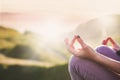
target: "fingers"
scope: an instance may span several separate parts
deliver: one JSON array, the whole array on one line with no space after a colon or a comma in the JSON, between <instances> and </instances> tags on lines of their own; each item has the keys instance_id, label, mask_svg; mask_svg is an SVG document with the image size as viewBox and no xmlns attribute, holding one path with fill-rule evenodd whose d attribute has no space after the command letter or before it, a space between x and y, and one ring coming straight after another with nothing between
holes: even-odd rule
<instances>
[{"instance_id":1,"label":"fingers","mask_svg":"<svg viewBox=\"0 0 120 80\"><path fill-rule=\"evenodd\" d=\"M103 45L106 45L107 43L106 39L105 41L104 39L102 42Z\"/></svg>"},{"instance_id":2,"label":"fingers","mask_svg":"<svg viewBox=\"0 0 120 80\"><path fill-rule=\"evenodd\" d=\"M102 44L105 45L107 45L108 41L109 39L110 41L110 37L106 38L108 39L103 40Z\"/></svg>"},{"instance_id":3,"label":"fingers","mask_svg":"<svg viewBox=\"0 0 120 80\"><path fill-rule=\"evenodd\" d=\"M68 50L70 51L70 46L68 38L67 37L64 41Z\"/></svg>"},{"instance_id":4,"label":"fingers","mask_svg":"<svg viewBox=\"0 0 120 80\"><path fill-rule=\"evenodd\" d=\"M87 46L85 42L79 37L77 37L77 40L83 49L84 48Z\"/></svg>"},{"instance_id":5,"label":"fingers","mask_svg":"<svg viewBox=\"0 0 120 80\"><path fill-rule=\"evenodd\" d=\"M70 43L69 42L68 38L67 38L64 40L66 44L67 45L71 46L72 48L74 44L76 39L78 38L76 37L75 35L73 39L72 39Z\"/></svg>"},{"instance_id":6,"label":"fingers","mask_svg":"<svg viewBox=\"0 0 120 80\"><path fill-rule=\"evenodd\" d=\"M73 46L77 38L77 36L75 35L70 44L71 47L75 47Z\"/></svg>"},{"instance_id":7,"label":"fingers","mask_svg":"<svg viewBox=\"0 0 120 80\"><path fill-rule=\"evenodd\" d=\"M72 43L70 43L68 38L67 38L64 40L67 47L69 51L73 51L74 47L73 45L76 39L74 37L71 42Z\"/></svg>"},{"instance_id":8,"label":"fingers","mask_svg":"<svg viewBox=\"0 0 120 80\"><path fill-rule=\"evenodd\" d=\"M68 38L67 38L64 40L68 50L70 52L71 52L74 56L77 52L74 47L73 45L76 39L76 37L74 37L71 42L70 44Z\"/></svg>"},{"instance_id":9,"label":"fingers","mask_svg":"<svg viewBox=\"0 0 120 80\"><path fill-rule=\"evenodd\" d=\"M116 44L114 40L110 37L109 37L105 40L103 40L102 44L106 45L108 42L109 41L113 44L111 45L115 45Z\"/></svg>"},{"instance_id":10,"label":"fingers","mask_svg":"<svg viewBox=\"0 0 120 80\"><path fill-rule=\"evenodd\" d=\"M114 46L115 42L111 37L108 37L108 41L109 39L110 41Z\"/></svg>"}]
</instances>

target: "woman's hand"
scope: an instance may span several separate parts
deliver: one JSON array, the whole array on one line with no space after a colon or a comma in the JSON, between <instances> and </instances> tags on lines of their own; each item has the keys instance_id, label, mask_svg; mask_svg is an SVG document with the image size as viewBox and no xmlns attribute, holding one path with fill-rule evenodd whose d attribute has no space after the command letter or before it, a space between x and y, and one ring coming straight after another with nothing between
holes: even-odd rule
<instances>
[{"instance_id":1,"label":"woman's hand","mask_svg":"<svg viewBox=\"0 0 120 80\"><path fill-rule=\"evenodd\" d=\"M69 52L70 52L74 55L78 57L84 58L91 59L95 58L96 54L96 51L94 50L89 46L78 36L74 36L74 37L70 43L68 38L64 40L66 41L65 42ZM81 48L77 49L75 49L74 44L77 39L78 42L81 46Z\"/></svg>"},{"instance_id":2,"label":"woman's hand","mask_svg":"<svg viewBox=\"0 0 120 80\"><path fill-rule=\"evenodd\" d=\"M120 46L110 37L106 37L108 38L102 41L103 46L104 45L107 45L108 41L110 41L114 50L119 51L120 50Z\"/></svg>"}]
</instances>

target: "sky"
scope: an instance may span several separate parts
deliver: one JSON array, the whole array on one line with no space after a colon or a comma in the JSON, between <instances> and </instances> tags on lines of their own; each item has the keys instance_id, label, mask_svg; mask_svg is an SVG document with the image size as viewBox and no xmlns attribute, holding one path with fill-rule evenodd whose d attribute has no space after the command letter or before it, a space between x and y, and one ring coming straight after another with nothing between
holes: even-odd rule
<instances>
[{"instance_id":1,"label":"sky","mask_svg":"<svg viewBox=\"0 0 120 80\"><path fill-rule=\"evenodd\" d=\"M63 34L61 33L66 33L71 31L75 29L79 24L82 24L88 21L97 17L104 16L102 15L120 14L120 0L0 0L0 24L12 28L16 29L21 32L28 30L44 35L42 36L47 36L49 39L49 36L54 36L51 38L58 37L56 36Z\"/></svg>"}]
</instances>

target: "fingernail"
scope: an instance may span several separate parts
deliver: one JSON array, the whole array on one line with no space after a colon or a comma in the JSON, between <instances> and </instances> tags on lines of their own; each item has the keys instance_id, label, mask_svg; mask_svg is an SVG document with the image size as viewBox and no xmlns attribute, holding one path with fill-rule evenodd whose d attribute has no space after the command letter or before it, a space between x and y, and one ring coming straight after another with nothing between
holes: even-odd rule
<instances>
[{"instance_id":1,"label":"fingernail","mask_svg":"<svg viewBox=\"0 0 120 80\"><path fill-rule=\"evenodd\" d=\"M80 38L79 34L78 36L77 34L77 38Z\"/></svg>"}]
</instances>

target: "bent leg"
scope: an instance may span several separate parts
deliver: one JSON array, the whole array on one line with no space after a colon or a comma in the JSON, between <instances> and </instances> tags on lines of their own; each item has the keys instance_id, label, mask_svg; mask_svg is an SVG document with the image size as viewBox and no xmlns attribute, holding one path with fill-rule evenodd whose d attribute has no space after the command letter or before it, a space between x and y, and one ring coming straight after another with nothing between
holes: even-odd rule
<instances>
[{"instance_id":1,"label":"bent leg","mask_svg":"<svg viewBox=\"0 0 120 80\"><path fill-rule=\"evenodd\" d=\"M120 61L120 57L116 52L116 51L104 45L97 47L96 50L97 52L111 58L116 60Z\"/></svg>"},{"instance_id":2,"label":"bent leg","mask_svg":"<svg viewBox=\"0 0 120 80\"><path fill-rule=\"evenodd\" d=\"M120 80L120 78L115 74L107 69L101 65L92 61L85 59L80 58L73 56L72 57L70 60L69 65L69 69L70 75L72 80ZM109 57L117 60L120 61L120 57L117 55L115 51L105 46L101 46L97 48L96 51L99 52L99 53Z\"/></svg>"},{"instance_id":3,"label":"bent leg","mask_svg":"<svg viewBox=\"0 0 120 80\"><path fill-rule=\"evenodd\" d=\"M92 61L85 59L80 58L73 56L70 61L69 66L69 72L72 80L120 80L120 78L119 78L113 73L108 70L104 67Z\"/></svg>"}]
</instances>

